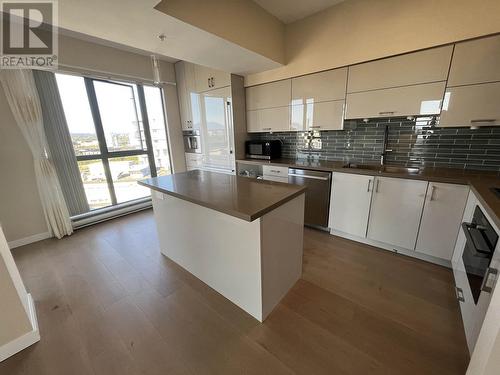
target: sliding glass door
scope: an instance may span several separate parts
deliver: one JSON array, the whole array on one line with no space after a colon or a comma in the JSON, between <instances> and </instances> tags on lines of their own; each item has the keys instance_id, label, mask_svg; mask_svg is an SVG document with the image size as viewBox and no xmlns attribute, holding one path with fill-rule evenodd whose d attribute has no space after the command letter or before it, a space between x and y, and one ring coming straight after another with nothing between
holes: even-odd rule
<instances>
[{"instance_id":1,"label":"sliding glass door","mask_svg":"<svg viewBox=\"0 0 500 375\"><path fill-rule=\"evenodd\" d=\"M137 180L152 176L170 173L170 162L163 110L163 103L160 90L154 87L61 74L56 74L57 83L87 200L91 210L128 202L150 196L149 190L137 184Z\"/></svg>"}]
</instances>

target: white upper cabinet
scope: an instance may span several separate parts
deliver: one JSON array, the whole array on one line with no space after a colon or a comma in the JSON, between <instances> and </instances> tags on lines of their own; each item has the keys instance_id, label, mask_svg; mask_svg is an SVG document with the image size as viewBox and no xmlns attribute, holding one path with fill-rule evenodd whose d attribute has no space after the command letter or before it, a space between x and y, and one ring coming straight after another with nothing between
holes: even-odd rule
<instances>
[{"instance_id":1,"label":"white upper cabinet","mask_svg":"<svg viewBox=\"0 0 500 375\"><path fill-rule=\"evenodd\" d=\"M175 64L176 81L182 129L185 130L196 130L200 128L199 105L199 96L196 89L195 70L195 65L184 61L180 61Z\"/></svg>"},{"instance_id":2,"label":"white upper cabinet","mask_svg":"<svg viewBox=\"0 0 500 375\"><path fill-rule=\"evenodd\" d=\"M453 46L450 45L407 54L351 66L349 68L349 73L347 91L349 93L372 90L395 87L442 81L446 81L449 69Z\"/></svg>"},{"instance_id":3,"label":"white upper cabinet","mask_svg":"<svg viewBox=\"0 0 500 375\"><path fill-rule=\"evenodd\" d=\"M342 68L298 77L291 79L292 105L304 104L345 99L347 76L347 68Z\"/></svg>"},{"instance_id":4,"label":"white upper cabinet","mask_svg":"<svg viewBox=\"0 0 500 375\"><path fill-rule=\"evenodd\" d=\"M414 249L416 241L428 183L427 181L422 181L394 178L380 177L376 177L372 201L368 228L367 237L373 240L400 247L407 249Z\"/></svg>"},{"instance_id":5,"label":"white upper cabinet","mask_svg":"<svg viewBox=\"0 0 500 375\"><path fill-rule=\"evenodd\" d=\"M425 254L451 261L469 191L469 187L465 185L461 185L430 182L427 193L419 232L415 250Z\"/></svg>"},{"instance_id":6,"label":"white upper cabinet","mask_svg":"<svg viewBox=\"0 0 500 375\"><path fill-rule=\"evenodd\" d=\"M366 233L370 209L370 205L373 187L374 177L369 176L345 173L333 173L332 178L332 184L330 204L329 223L329 228L363 238L366 237Z\"/></svg>"},{"instance_id":7,"label":"white upper cabinet","mask_svg":"<svg viewBox=\"0 0 500 375\"><path fill-rule=\"evenodd\" d=\"M439 114L441 110L441 105L445 89L445 82L432 83L378 90L353 93L347 94L346 111L345 119L351 119L403 116L424 115Z\"/></svg>"},{"instance_id":8,"label":"white upper cabinet","mask_svg":"<svg viewBox=\"0 0 500 375\"><path fill-rule=\"evenodd\" d=\"M199 92L203 92L211 90L217 89L231 85L231 74L229 73L214 69L199 65L195 65L196 90Z\"/></svg>"},{"instance_id":9,"label":"white upper cabinet","mask_svg":"<svg viewBox=\"0 0 500 375\"><path fill-rule=\"evenodd\" d=\"M500 125L500 82L491 83L451 87L447 87L444 99L442 112L440 117L439 126L443 127L470 126L485 126Z\"/></svg>"},{"instance_id":10,"label":"white upper cabinet","mask_svg":"<svg viewBox=\"0 0 500 375\"><path fill-rule=\"evenodd\" d=\"M343 129L344 100L338 100L336 101L331 101L311 103L303 105L295 105L291 106L291 119L290 130L295 131L318 130L339 130Z\"/></svg>"},{"instance_id":11,"label":"white upper cabinet","mask_svg":"<svg viewBox=\"0 0 500 375\"><path fill-rule=\"evenodd\" d=\"M448 82L448 86L466 85L489 82L500 81L500 35L473 40L456 44L453 56Z\"/></svg>"},{"instance_id":12,"label":"white upper cabinet","mask_svg":"<svg viewBox=\"0 0 500 375\"><path fill-rule=\"evenodd\" d=\"M246 110L255 110L269 108L289 106L291 101L291 79L279 81L246 88Z\"/></svg>"},{"instance_id":13,"label":"white upper cabinet","mask_svg":"<svg viewBox=\"0 0 500 375\"><path fill-rule=\"evenodd\" d=\"M339 130L343 128L343 118L347 77L347 68L343 68L324 72L312 74L292 79L291 84L292 93L291 122L290 130L294 131L303 131L311 129L324 130Z\"/></svg>"},{"instance_id":14,"label":"white upper cabinet","mask_svg":"<svg viewBox=\"0 0 500 375\"><path fill-rule=\"evenodd\" d=\"M246 121L247 119L247 132L265 132L288 131L290 130L290 106L280 107L247 111Z\"/></svg>"}]
</instances>

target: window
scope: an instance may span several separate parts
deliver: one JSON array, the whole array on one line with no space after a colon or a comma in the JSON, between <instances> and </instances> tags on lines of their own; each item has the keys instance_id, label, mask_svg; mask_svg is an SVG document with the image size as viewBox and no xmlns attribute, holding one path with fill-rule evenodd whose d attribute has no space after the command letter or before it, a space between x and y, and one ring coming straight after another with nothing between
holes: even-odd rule
<instances>
[{"instance_id":1,"label":"window","mask_svg":"<svg viewBox=\"0 0 500 375\"><path fill-rule=\"evenodd\" d=\"M137 184L138 180L153 176L170 174L171 170L162 98L160 89L150 86L96 79L64 74L55 74L67 123L85 192L86 198L91 210L102 208L148 197L151 193L148 189Z\"/></svg>"}]
</instances>

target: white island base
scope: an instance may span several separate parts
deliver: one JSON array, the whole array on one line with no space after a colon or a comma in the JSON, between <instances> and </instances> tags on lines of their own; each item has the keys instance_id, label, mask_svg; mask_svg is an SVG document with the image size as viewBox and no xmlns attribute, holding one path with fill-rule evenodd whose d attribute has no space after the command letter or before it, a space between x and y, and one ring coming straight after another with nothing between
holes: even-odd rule
<instances>
[{"instance_id":1,"label":"white island base","mask_svg":"<svg viewBox=\"0 0 500 375\"><path fill-rule=\"evenodd\" d=\"M270 314L273 309L300 277L302 272L304 201L303 193L251 222L156 191L152 191L154 214L157 225L161 250L163 254L181 266L261 322Z\"/></svg>"}]
</instances>

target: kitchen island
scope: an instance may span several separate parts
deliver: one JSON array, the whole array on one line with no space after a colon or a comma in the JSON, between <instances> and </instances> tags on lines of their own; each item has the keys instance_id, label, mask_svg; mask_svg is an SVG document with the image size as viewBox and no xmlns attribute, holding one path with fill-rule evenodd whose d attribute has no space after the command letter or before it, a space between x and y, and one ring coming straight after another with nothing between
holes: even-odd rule
<instances>
[{"instance_id":1,"label":"kitchen island","mask_svg":"<svg viewBox=\"0 0 500 375\"><path fill-rule=\"evenodd\" d=\"M194 170L188 172L147 179L138 183L152 190L153 207L162 253L230 300L258 320L263 321L288 291L301 276L302 265L304 208L304 187L206 171Z\"/></svg>"}]
</instances>

